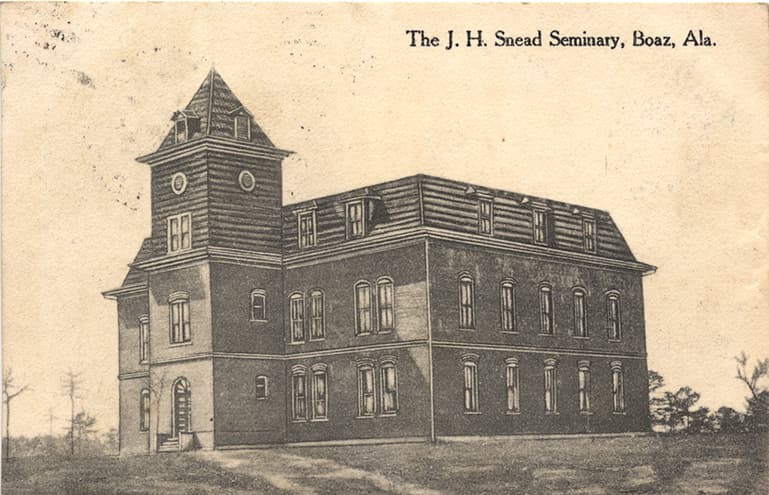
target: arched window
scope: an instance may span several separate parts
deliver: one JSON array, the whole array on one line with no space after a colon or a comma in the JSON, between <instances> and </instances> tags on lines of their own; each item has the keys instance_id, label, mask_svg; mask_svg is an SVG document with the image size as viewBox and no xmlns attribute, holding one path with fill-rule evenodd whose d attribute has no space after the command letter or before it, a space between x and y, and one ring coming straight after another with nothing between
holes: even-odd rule
<instances>
[{"instance_id":1,"label":"arched window","mask_svg":"<svg viewBox=\"0 0 769 495\"><path fill-rule=\"evenodd\" d=\"M607 327L608 339L614 341L620 341L622 336L621 329L621 317L620 296L619 292L612 291L606 294Z\"/></svg>"},{"instance_id":2,"label":"arched window","mask_svg":"<svg viewBox=\"0 0 769 495\"><path fill-rule=\"evenodd\" d=\"M307 419L307 408L306 371L303 366L295 366L292 370L291 382L292 390L292 419L296 421Z\"/></svg>"},{"instance_id":3,"label":"arched window","mask_svg":"<svg viewBox=\"0 0 769 495\"><path fill-rule=\"evenodd\" d=\"M474 329L475 325L474 313L474 283L472 277L469 275L465 274L460 276L459 281L459 329Z\"/></svg>"},{"instance_id":4,"label":"arched window","mask_svg":"<svg viewBox=\"0 0 769 495\"><path fill-rule=\"evenodd\" d=\"M386 332L392 330L395 326L393 285L393 281L388 277L382 277L377 282L377 297L378 319L378 327L380 332Z\"/></svg>"},{"instance_id":5,"label":"arched window","mask_svg":"<svg viewBox=\"0 0 769 495\"><path fill-rule=\"evenodd\" d=\"M373 362L369 360L359 362L358 367L358 413L359 417L371 417L375 415L376 399L375 395L376 393Z\"/></svg>"},{"instance_id":6,"label":"arched window","mask_svg":"<svg viewBox=\"0 0 769 495\"><path fill-rule=\"evenodd\" d=\"M591 408L590 404L591 390L591 382L590 361L580 361L578 364L578 388L579 410L580 412L585 413L589 412Z\"/></svg>"},{"instance_id":7,"label":"arched window","mask_svg":"<svg viewBox=\"0 0 769 495\"><path fill-rule=\"evenodd\" d=\"M507 412L511 414L518 413L520 412L520 397L519 362L517 358L508 358L506 361L506 394Z\"/></svg>"},{"instance_id":8,"label":"arched window","mask_svg":"<svg viewBox=\"0 0 769 495\"><path fill-rule=\"evenodd\" d=\"M462 361L463 367L463 383L464 413L475 413L479 412L478 388L478 355L465 354Z\"/></svg>"},{"instance_id":9,"label":"arched window","mask_svg":"<svg viewBox=\"0 0 769 495\"><path fill-rule=\"evenodd\" d=\"M327 366L324 364L317 364L312 366L312 375L313 385L312 389L313 407L313 420L325 420L328 416L328 393Z\"/></svg>"},{"instance_id":10,"label":"arched window","mask_svg":"<svg viewBox=\"0 0 769 495\"><path fill-rule=\"evenodd\" d=\"M140 395L140 422L139 427L140 431L148 431L150 424L150 391L147 389L142 389Z\"/></svg>"},{"instance_id":11,"label":"arched window","mask_svg":"<svg viewBox=\"0 0 769 495\"><path fill-rule=\"evenodd\" d=\"M148 315L142 315L138 317L139 327L139 363L147 363L149 359L149 319Z\"/></svg>"},{"instance_id":12,"label":"arched window","mask_svg":"<svg viewBox=\"0 0 769 495\"><path fill-rule=\"evenodd\" d=\"M251 321L266 321L266 292L262 289L254 289L251 293Z\"/></svg>"},{"instance_id":13,"label":"arched window","mask_svg":"<svg viewBox=\"0 0 769 495\"><path fill-rule=\"evenodd\" d=\"M544 391L545 413L557 413L557 397L558 393L557 378L557 361L554 359L549 359L545 361L544 372Z\"/></svg>"},{"instance_id":14,"label":"arched window","mask_svg":"<svg viewBox=\"0 0 769 495\"><path fill-rule=\"evenodd\" d=\"M575 288L573 291L573 304L574 322L573 335L577 337L588 337L587 329L586 298L586 293L584 289L580 288Z\"/></svg>"},{"instance_id":15,"label":"arched window","mask_svg":"<svg viewBox=\"0 0 769 495\"><path fill-rule=\"evenodd\" d=\"M365 281L360 281L354 286L355 313L356 317L355 322L356 334L360 335L370 333L372 329L372 306L371 288L369 282Z\"/></svg>"},{"instance_id":16,"label":"arched window","mask_svg":"<svg viewBox=\"0 0 769 495\"><path fill-rule=\"evenodd\" d=\"M325 307L324 294L320 289L316 289L309 292L309 308L310 340L320 340L325 338Z\"/></svg>"},{"instance_id":17,"label":"arched window","mask_svg":"<svg viewBox=\"0 0 769 495\"><path fill-rule=\"evenodd\" d=\"M541 334L552 335L554 331L553 302L552 293L552 289L550 285L544 284L539 287L540 318Z\"/></svg>"},{"instance_id":18,"label":"arched window","mask_svg":"<svg viewBox=\"0 0 769 495\"><path fill-rule=\"evenodd\" d=\"M268 398L269 392L269 382L267 377L261 375L256 377L255 384L255 396L257 400L263 400Z\"/></svg>"},{"instance_id":19,"label":"arched window","mask_svg":"<svg viewBox=\"0 0 769 495\"><path fill-rule=\"evenodd\" d=\"M185 292L179 292L172 294L169 298L170 341L173 344L191 342L191 337L190 312L189 305L189 295Z\"/></svg>"},{"instance_id":20,"label":"arched window","mask_svg":"<svg viewBox=\"0 0 769 495\"><path fill-rule=\"evenodd\" d=\"M516 331L515 302L515 283L511 280L505 280L500 285L500 303L501 325L502 331L512 332Z\"/></svg>"},{"instance_id":21,"label":"arched window","mask_svg":"<svg viewBox=\"0 0 769 495\"><path fill-rule=\"evenodd\" d=\"M380 361L381 409L381 414L396 414L398 409L398 394L397 371L396 365L394 359L384 359Z\"/></svg>"},{"instance_id":22,"label":"arched window","mask_svg":"<svg viewBox=\"0 0 769 495\"><path fill-rule=\"evenodd\" d=\"M291 335L291 341L294 343L300 343L305 341L304 328L304 299L302 293L294 293L289 298L289 311Z\"/></svg>"},{"instance_id":23,"label":"arched window","mask_svg":"<svg viewBox=\"0 0 769 495\"><path fill-rule=\"evenodd\" d=\"M617 413L621 413L625 411L624 390L624 383L623 370L621 362L615 361L610 364L612 372L612 384L613 406L613 412Z\"/></svg>"}]
</instances>

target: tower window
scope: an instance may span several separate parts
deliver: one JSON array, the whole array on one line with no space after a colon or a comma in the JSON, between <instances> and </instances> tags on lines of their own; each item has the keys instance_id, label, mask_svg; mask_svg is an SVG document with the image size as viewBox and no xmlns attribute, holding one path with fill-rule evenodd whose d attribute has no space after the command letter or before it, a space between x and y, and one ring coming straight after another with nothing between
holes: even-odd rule
<instances>
[{"instance_id":1,"label":"tower window","mask_svg":"<svg viewBox=\"0 0 769 495\"><path fill-rule=\"evenodd\" d=\"M189 302L189 296L185 293L175 293L169 299L170 338L171 344L191 342L191 337L190 313Z\"/></svg>"},{"instance_id":2,"label":"tower window","mask_svg":"<svg viewBox=\"0 0 769 495\"><path fill-rule=\"evenodd\" d=\"M169 216L167 220L167 245L169 253L190 249L191 247L191 213L185 213L177 215Z\"/></svg>"},{"instance_id":3,"label":"tower window","mask_svg":"<svg viewBox=\"0 0 769 495\"><path fill-rule=\"evenodd\" d=\"M257 376L255 382L256 387L255 390L255 396L257 400L262 400L267 399L269 391L268 380L267 376Z\"/></svg>"},{"instance_id":4,"label":"tower window","mask_svg":"<svg viewBox=\"0 0 769 495\"><path fill-rule=\"evenodd\" d=\"M254 289L251 293L251 321L266 321L266 292L262 289Z\"/></svg>"},{"instance_id":5,"label":"tower window","mask_svg":"<svg viewBox=\"0 0 769 495\"><path fill-rule=\"evenodd\" d=\"M234 117L234 137L237 139L251 141L251 125L249 116L245 115L239 115Z\"/></svg>"}]
</instances>

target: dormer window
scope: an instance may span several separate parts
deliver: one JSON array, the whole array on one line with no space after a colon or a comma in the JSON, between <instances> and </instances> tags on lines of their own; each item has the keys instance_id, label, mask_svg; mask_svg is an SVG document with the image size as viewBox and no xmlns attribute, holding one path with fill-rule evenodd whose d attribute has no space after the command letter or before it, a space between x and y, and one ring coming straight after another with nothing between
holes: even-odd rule
<instances>
[{"instance_id":1,"label":"dormer window","mask_svg":"<svg viewBox=\"0 0 769 495\"><path fill-rule=\"evenodd\" d=\"M582 222L583 232L584 248L586 252L592 253L596 253L596 224L594 219L590 218L583 218Z\"/></svg>"},{"instance_id":2,"label":"dormer window","mask_svg":"<svg viewBox=\"0 0 769 495\"><path fill-rule=\"evenodd\" d=\"M348 239L363 237L366 232L366 227L365 204L363 200L357 200L346 203L346 230Z\"/></svg>"},{"instance_id":3,"label":"dormer window","mask_svg":"<svg viewBox=\"0 0 769 495\"><path fill-rule=\"evenodd\" d=\"M545 245L549 244L549 216L547 211L543 209L532 209L533 239L535 243Z\"/></svg>"},{"instance_id":4,"label":"dormer window","mask_svg":"<svg viewBox=\"0 0 769 495\"><path fill-rule=\"evenodd\" d=\"M479 234L491 235L493 232L493 203L491 199L479 199L478 211L479 223Z\"/></svg>"},{"instance_id":5,"label":"dormer window","mask_svg":"<svg viewBox=\"0 0 769 495\"><path fill-rule=\"evenodd\" d=\"M173 115L174 125L174 140L176 144L182 143L194 137L200 132L200 118L194 112L180 111Z\"/></svg>"},{"instance_id":6,"label":"dormer window","mask_svg":"<svg viewBox=\"0 0 769 495\"><path fill-rule=\"evenodd\" d=\"M246 140L250 141L251 137L251 133L250 118L246 115L240 115L234 117L234 128L235 138L241 140Z\"/></svg>"}]
</instances>

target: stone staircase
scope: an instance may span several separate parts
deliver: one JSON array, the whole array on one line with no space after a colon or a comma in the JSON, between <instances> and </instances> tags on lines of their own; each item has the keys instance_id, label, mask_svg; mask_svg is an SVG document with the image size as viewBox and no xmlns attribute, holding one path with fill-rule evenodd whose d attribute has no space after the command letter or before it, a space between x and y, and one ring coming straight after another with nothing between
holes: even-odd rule
<instances>
[{"instance_id":1,"label":"stone staircase","mask_svg":"<svg viewBox=\"0 0 769 495\"><path fill-rule=\"evenodd\" d=\"M179 452L179 438L166 438L161 440L158 446L158 453Z\"/></svg>"}]
</instances>

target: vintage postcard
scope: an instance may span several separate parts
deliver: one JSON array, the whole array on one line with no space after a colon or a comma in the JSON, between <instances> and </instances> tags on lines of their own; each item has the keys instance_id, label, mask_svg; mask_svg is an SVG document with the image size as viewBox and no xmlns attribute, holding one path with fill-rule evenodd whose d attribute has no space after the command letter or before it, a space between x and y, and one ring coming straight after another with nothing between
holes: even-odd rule
<instances>
[{"instance_id":1,"label":"vintage postcard","mask_svg":"<svg viewBox=\"0 0 769 495\"><path fill-rule=\"evenodd\" d=\"M543 494L765 494L769 488L769 14L767 5L231 3L5 3L0 6L0 58L2 62L2 491L11 494L248 494L252 493Z\"/></svg>"}]
</instances>

